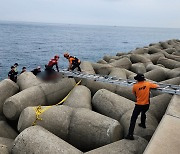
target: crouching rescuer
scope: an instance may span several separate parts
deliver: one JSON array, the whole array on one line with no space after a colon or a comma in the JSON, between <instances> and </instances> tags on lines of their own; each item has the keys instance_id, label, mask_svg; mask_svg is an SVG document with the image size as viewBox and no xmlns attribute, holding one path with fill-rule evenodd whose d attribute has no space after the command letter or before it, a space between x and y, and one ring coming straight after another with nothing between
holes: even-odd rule
<instances>
[{"instance_id":1,"label":"crouching rescuer","mask_svg":"<svg viewBox=\"0 0 180 154\"><path fill-rule=\"evenodd\" d=\"M64 56L67 60L68 58L69 63L68 70L75 70L73 69L78 68L78 72L79 70L81 73L81 68L80 67L81 61L77 58L73 56L70 56L69 53L64 53Z\"/></svg>"},{"instance_id":2,"label":"crouching rescuer","mask_svg":"<svg viewBox=\"0 0 180 154\"><path fill-rule=\"evenodd\" d=\"M57 56L56 54L53 59L51 59L48 63L48 65L45 65L46 79L44 80L47 80L55 78L57 75L57 73L58 71L59 72L58 62L59 58L58 54ZM53 66L56 66L57 71L57 72L56 72L53 68Z\"/></svg>"},{"instance_id":3,"label":"crouching rescuer","mask_svg":"<svg viewBox=\"0 0 180 154\"><path fill-rule=\"evenodd\" d=\"M141 113L141 123L138 124L139 127L146 128L146 112L148 111L150 102L150 89L153 88L158 88L159 86L159 85L152 83L148 81L145 81L145 78L143 74L138 74L133 78L138 81L135 84L134 83L132 92L134 93L136 97L136 101L135 105L131 118L129 129L128 135L125 138L125 139L134 140L133 133L134 135L134 130L136 122L137 119L139 114Z\"/></svg>"}]
</instances>

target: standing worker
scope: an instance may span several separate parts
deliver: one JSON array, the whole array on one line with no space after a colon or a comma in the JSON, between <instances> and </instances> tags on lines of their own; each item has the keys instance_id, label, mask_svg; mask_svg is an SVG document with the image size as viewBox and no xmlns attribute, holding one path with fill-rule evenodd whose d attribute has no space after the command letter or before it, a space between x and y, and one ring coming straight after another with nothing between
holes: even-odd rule
<instances>
[{"instance_id":1,"label":"standing worker","mask_svg":"<svg viewBox=\"0 0 180 154\"><path fill-rule=\"evenodd\" d=\"M14 70L16 73L16 75L18 75L18 71L17 67L19 66L18 63L15 63L14 66Z\"/></svg>"},{"instance_id":2,"label":"standing worker","mask_svg":"<svg viewBox=\"0 0 180 154\"><path fill-rule=\"evenodd\" d=\"M64 53L64 56L67 60L68 58L69 63L68 70L74 70L77 66L78 70L79 71L81 72L81 68L80 67L81 61L77 58L69 55L69 53Z\"/></svg>"},{"instance_id":3,"label":"standing worker","mask_svg":"<svg viewBox=\"0 0 180 154\"><path fill-rule=\"evenodd\" d=\"M9 71L8 76L8 78L15 82L17 81L17 73L15 71L15 67L13 66L11 66L11 71Z\"/></svg>"},{"instance_id":4,"label":"standing worker","mask_svg":"<svg viewBox=\"0 0 180 154\"><path fill-rule=\"evenodd\" d=\"M146 81L145 82L145 78L143 74L138 74L133 78L138 81L137 82L137 83L133 85L133 90L131 91L135 94L136 98L136 102L135 105L131 118L129 129L128 135L125 138L125 139L134 140L134 139L133 135L136 122L137 119L139 114L141 113L141 123L137 124L140 126L138 127L146 128L146 112L148 111L150 102L150 89L152 88L156 88L160 87L156 84Z\"/></svg>"}]
</instances>

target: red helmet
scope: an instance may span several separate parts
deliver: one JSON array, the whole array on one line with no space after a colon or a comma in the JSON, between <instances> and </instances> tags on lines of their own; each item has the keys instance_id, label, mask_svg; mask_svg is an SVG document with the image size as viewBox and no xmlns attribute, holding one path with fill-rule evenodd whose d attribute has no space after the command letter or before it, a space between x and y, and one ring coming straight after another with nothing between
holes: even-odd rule
<instances>
[{"instance_id":1,"label":"red helmet","mask_svg":"<svg viewBox=\"0 0 180 154\"><path fill-rule=\"evenodd\" d=\"M67 57L65 58L69 57L69 53L64 53L64 57Z\"/></svg>"},{"instance_id":2,"label":"red helmet","mask_svg":"<svg viewBox=\"0 0 180 154\"><path fill-rule=\"evenodd\" d=\"M60 57L57 55L54 56L55 59Z\"/></svg>"}]
</instances>

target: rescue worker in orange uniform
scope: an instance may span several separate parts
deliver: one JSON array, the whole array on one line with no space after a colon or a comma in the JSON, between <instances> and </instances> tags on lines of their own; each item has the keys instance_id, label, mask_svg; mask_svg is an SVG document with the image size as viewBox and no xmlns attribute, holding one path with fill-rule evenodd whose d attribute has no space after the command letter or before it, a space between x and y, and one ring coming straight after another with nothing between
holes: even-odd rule
<instances>
[{"instance_id":1,"label":"rescue worker in orange uniform","mask_svg":"<svg viewBox=\"0 0 180 154\"><path fill-rule=\"evenodd\" d=\"M80 67L81 61L77 58L69 55L69 53L64 53L64 56L67 60L68 58L69 64L68 70L74 70L77 66L78 70L79 71L81 72L81 68Z\"/></svg>"},{"instance_id":2,"label":"rescue worker in orange uniform","mask_svg":"<svg viewBox=\"0 0 180 154\"><path fill-rule=\"evenodd\" d=\"M141 113L141 123L137 124L140 126L138 127L146 128L146 112L148 111L150 102L150 89L154 88L158 88L159 86L159 85L152 83L148 81L145 81L145 78L143 74L138 74L133 78L138 81L137 82L137 83L133 85L133 90L131 91L135 94L136 98L136 102L135 105L131 118L129 129L128 135L125 138L125 139L134 140L134 139L133 135L136 122L137 119L139 114Z\"/></svg>"}]
</instances>

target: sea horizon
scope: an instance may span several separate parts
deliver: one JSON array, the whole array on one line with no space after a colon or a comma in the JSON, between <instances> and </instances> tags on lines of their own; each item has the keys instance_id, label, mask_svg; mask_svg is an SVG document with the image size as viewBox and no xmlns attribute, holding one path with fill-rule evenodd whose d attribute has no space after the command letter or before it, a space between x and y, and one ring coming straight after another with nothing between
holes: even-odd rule
<instances>
[{"instance_id":1,"label":"sea horizon","mask_svg":"<svg viewBox=\"0 0 180 154\"><path fill-rule=\"evenodd\" d=\"M36 24L34 25L38 24L49 25L55 25L53 26L58 25L56 26L63 25L70 25L85 26L97 26L112 27L124 27L128 28L126 27L133 28L148 28L163 29L180 29L180 28L176 27L157 27L151 26L153 27L141 26L134 26L118 25L112 25L96 24L90 24L74 23L64 23L48 22L28 21L18 21L14 20L16 21L10 20L0 20L0 23L13 23L28 24Z\"/></svg>"}]
</instances>

